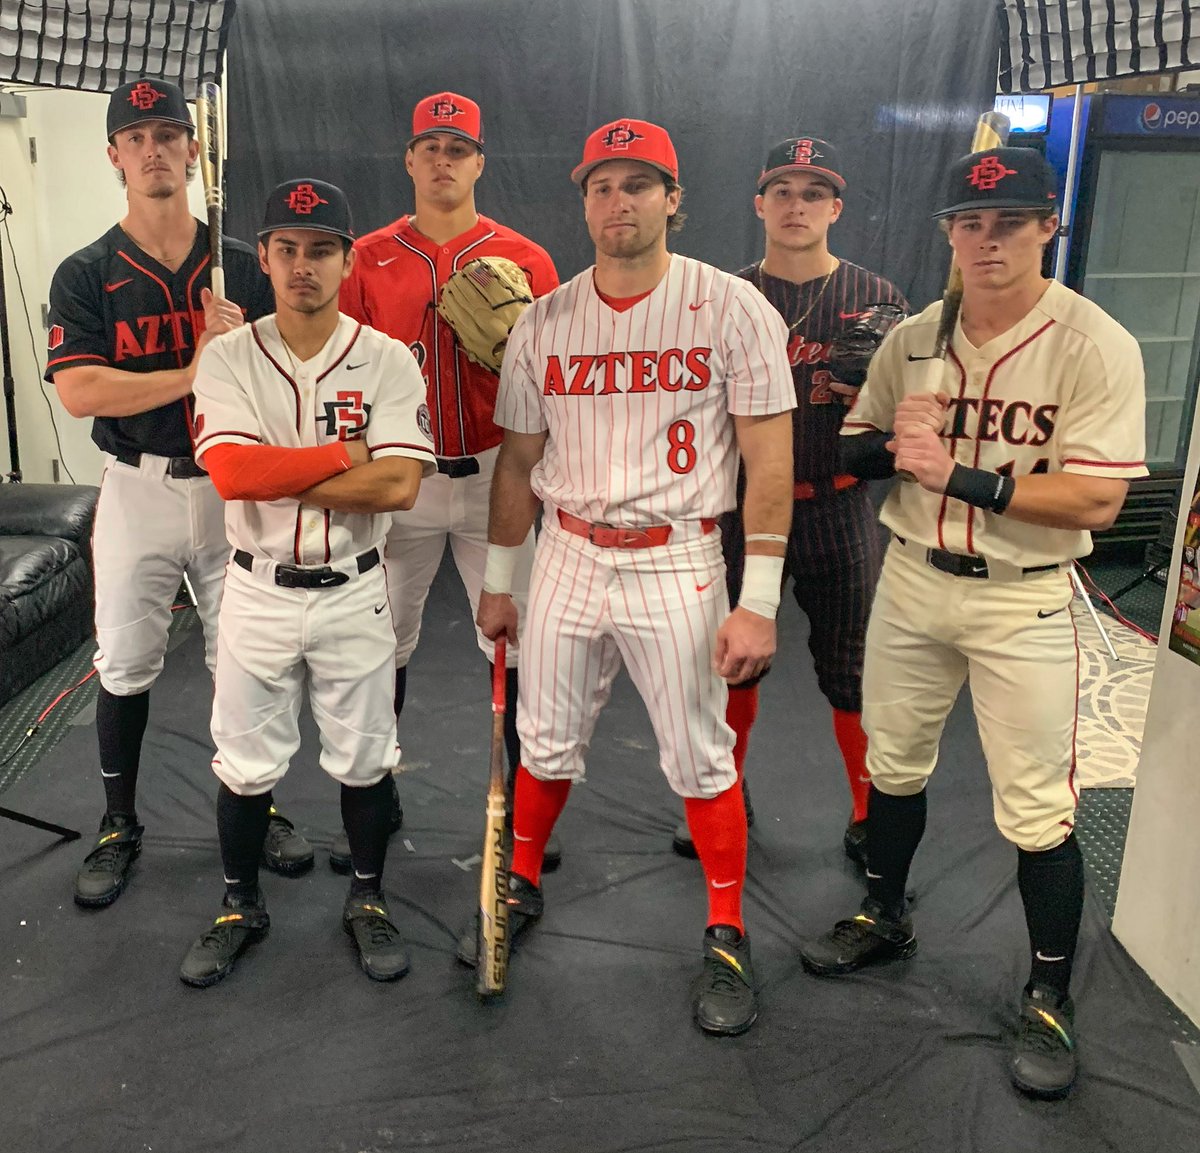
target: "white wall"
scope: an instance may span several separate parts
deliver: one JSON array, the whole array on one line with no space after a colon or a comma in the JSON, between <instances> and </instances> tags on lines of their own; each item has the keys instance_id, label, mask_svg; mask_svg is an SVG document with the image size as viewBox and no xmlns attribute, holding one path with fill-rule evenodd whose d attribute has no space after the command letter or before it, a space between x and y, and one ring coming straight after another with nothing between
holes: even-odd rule
<instances>
[{"instance_id":1,"label":"white wall","mask_svg":"<svg viewBox=\"0 0 1200 1153\"><path fill-rule=\"evenodd\" d=\"M102 456L90 440L91 421L72 418L63 410L51 385L41 386L46 357L46 332L42 322L42 306L48 302L50 281L59 262L106 231L125 214L125 198L106 156L105 121L108 99L107 94L26 90L26 118L0 118L0 179L13 210L3 248L10 342L15 386L21 466L26 482L46 483L52 479L51 460L61 457L78 483L99 483ZM0 462L3 473L10 470L7 425L0 411ZM24 283L36 349L31 346L17 278L17 268ZM203 218L203 192L197 179L188 191L194 213ZM44 395L50 399L62 446L60 455ZM36 140L37 163L30 163L29 138ZM65 469L59 479L69 482Z\"/></svg>"},{"instance_id":2,"label":"white wall","mask_svg":"<svg viewBox=\"0 0 1200 1153\"><path fill-rule=\"evenodd\" d=\"M1200 755L1200 667L1168 647L1187 511L1195 490L1200 459L1200 421L1194 424L1182 495L1143 742L1113 926L1114 934L1159 987L1195 1022L1200 1025Z\"/></svg>"}]
</instances>

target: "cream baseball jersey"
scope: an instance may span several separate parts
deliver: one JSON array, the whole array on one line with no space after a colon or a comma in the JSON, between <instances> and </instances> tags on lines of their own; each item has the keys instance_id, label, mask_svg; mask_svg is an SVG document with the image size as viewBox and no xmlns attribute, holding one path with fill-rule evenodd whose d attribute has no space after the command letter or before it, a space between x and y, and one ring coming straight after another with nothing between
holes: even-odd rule
<instances>
[{"instance_id":1,"label":"cream baseball jersey","mask_svg":"<svg viewBox=\"0 0 1200 1153\"><path fill-rule=\"evenodd\" d=\"M940 390L951 397L942 437L956 463L1012 476L1060 472L1127 480L1144 475L1144 371L1138 342L1096 304L1053 281L1033 309L1013 328L975 349L957 323L942 371ZM921 544L1024 566L1049 564L1087 555L1093 546L1087 531L1052 528L1023 523L923 489L913 482L895 485L881 510L881 520L897 534ZM942 307L938 301L891 332L873 360L867 380L843 426L842 435L891 429L897 402L907 394L930 391L927 361Z\"/></svg>"},{"instance_id":2,"label":"cream baseball jersey","mask_svg":"<svg viewBox=\"0 0 1200 1153\"><path fill-rule=\"evenodd\" d=\"M738 456L733 422L728 415L761 416L793 410L795 393L786 351L787 328L777 311L746 281L695 260L673 254L664 277L651 293L623 312L615 311L596 294L591 267L529 307L513 329L502 370L496 420L503 427L523 433L549 432L546 449L531 478L535 493L544 501L588 521L635 527L716 516L734 506Z\"/></svg>"},{"instance_id":3,"label":"cream baseball jersey","mask_svg":"<svg viewBox=\"0 0 1200 1153\"><path fill-rule=\"evenodd\" d=\"M273 315L212 340L202 354L195 382L197 460L215 444L268 444L283 447L313 447L339 439L364 438L374 458L396 455L421 460L425 476L435 469L424 382L414 357L404 345L341 314L334 333L316 356L298 363L280 336ZM288 498L269 502L231 501L226 504L226 529L231 546L281 563L317 566L349 559L383 542L390 516L317 509Z\"/></svg>"}]
</instances>

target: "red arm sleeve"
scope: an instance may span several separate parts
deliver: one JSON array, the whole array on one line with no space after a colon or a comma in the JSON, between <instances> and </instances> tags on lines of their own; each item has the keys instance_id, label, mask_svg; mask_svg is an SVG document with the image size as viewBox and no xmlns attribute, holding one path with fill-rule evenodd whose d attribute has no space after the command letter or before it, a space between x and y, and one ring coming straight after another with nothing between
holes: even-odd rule
<instances>
[{"instance_id":1,"label":"red arm sleeve","mask_svg":"<svg viewBox=\"0 0 1200 1153\"><path fill-rule=\"evenodd\" d=\"M296 496L335 475L351 468L351 462L343 441L335 441L318 447L290 448L267 445L238 445L226 443L212 446L203 453L203 462L220 496L225 500L269 501Z\"/></svg>"}]
</instances>

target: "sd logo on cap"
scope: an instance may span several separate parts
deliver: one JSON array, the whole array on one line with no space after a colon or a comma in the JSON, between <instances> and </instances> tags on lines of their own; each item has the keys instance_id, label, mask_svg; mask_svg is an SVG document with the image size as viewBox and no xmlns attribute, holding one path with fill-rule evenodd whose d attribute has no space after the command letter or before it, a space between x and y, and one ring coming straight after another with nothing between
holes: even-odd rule
<instances>
[{"instance_id":1,"label":"sd logo on cap","mask_svg":"<svg viewBox=\"0 0 1200 1153\"><path fill-rule=\"evenodd\" d=\"M350 208L344 193L335 185L312 178L300 178L283 182L275 187L269 195L263 224L256 234L261 237L275 230L289 228L302 228L331 233L349 240L354 239Z\"/></svg>"}]
</instances>

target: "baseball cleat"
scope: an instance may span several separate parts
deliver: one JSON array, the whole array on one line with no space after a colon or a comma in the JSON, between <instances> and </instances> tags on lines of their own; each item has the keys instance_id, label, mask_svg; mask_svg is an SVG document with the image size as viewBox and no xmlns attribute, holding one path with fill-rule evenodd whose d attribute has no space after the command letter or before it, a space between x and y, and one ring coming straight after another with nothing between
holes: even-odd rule
<instances>
[{"instance_id":1,"label":"baseball cleat","mask_svg":"<svg viewBox=\"0 0 1200 1153\"><path fill-rule=\"evenodd\" d=\"M1010 1060L1010 1077L1016 1088L1031 1096L1044 1099L1060 1099L1069 1092L1077 1073L1077 1061L1073 1022L1074 1008L1070 998L1061 998L1050 990L1037 986L1023 994L1016 1038L1014 1042Z\"/></svg>"},{"instance_id":2,"label":"baseball cleat","mask_svg":"<svg viewBox=\"0 0 1200 1153\"><path fill-rule=\"evenodd\" d=\"M703 968L692 986L692 1004L694 1021L702 1031L715 1035L735 1036L747 1031L757 1018L758 1009L752 969L748 936L729 925L714 925L706 930L703 943L704 953Z\"/></svg>"},{"instance_id":3,"label":"baseball cleat","mask_svg":"<svg viewBox=\"0 0 1200 1153\"><path fill-rule=\"evenodd\" d=\"M525 878L515 873L509 873L508 926L510 948L514 948L518 941L543 915L544 901L542 891ZM477 911L459 936L455 958L463 965L474 967L477 961L479 934L479 915Z\"/></svg>"},{"instance_id":4,"label":"baseball cleat","mask_svg":"<svg viewBox=\"0 0 1200 1153\"><path fill-rule=\"evenodd\" d=\"M410 959L399 932L391 919L383 894L372 894L365 896L348 896L343 909L343 928L353 939L363 971L374 981L392 981L401 978L410 970Z\"/></svg>"},{"instance_id":5,"label":"baseball cleat","mask_svg":"<svg viewBox=\"0 0 1200 1153\"><path fill-rule=\"evenodd\" d=\"M341 828L331 842L329 853L329 863L332 870L342 875L348 875L353 867L348 838L344 828ZM394 774L391 781L392 807L390 821L390 832L394 835L403 825L403 810L400 802Z\"/></svg>"},{"instance_id":6,"label":"baseball cleat","mask_svg":"<svg viewBox=\"0 0 1200 1153\"><path fill-rule=\"evenodd\" d=\"M846 855L854 865L865 872L867 868L867 820L857 821L850 820L845 830L843 838L843 847Z\"/></svg>"},{"instance_id":7,"label":"baseball cleat","mask_svg":"<svg viewBox=\"0 0 1200 1153\"><path fill-rule=\"evenodd\" d=\"M95 845L85 858L76 876L74 888L74 902L83 908L103 908L111 904L119 897L127 882L131 866L141 851L141 840L144 829L131 818L106 814L101 822Z\"/></svg>"},{"instance_id":8,"label":"baseball cleat","mask_svg":"<svg viewBox=\"0 0 1200 1153\"><path fill-rule=\"evenodd\" d=\"M262 865L271 871L283 876L299 876L312 868L314 863L314 852L310 843L298 832L292 822L280 814L273 804L270 809L270 818L261 856Z\"/></svg>"},{"instance_id":9,"label":"baseball cleat","mask_svg":"<svg viewBox=\"0 0 1200 1153\"><path fill-rule=\"evenodd\" d=\"M802 945L800 951L802 963L807 970L816 975L840 975L854 972L868 965L909 958L916 952L917 944L910 917L894 920L886 917L879 902L869 897L863 901L860 912L854 918L837 922L832 931Z\"/></svg>"},{"instance_id":10,"label":"baseball cleat","mask_svg":"<svg viewBox=\"0 0 1200 1153\"><path fill-rule=\"evenodd\" d=\"M270 919L260 890L253 901L226 895L222 903L222 910L213 923L192 945L181 964L180 978L183 983L199 988L208 987L217 983L231 972L237 959L248 946L265 938L270 928Z\"/></svg>"},{"instance_id":11,"label":"baseball cleat","mask_svg":"<svg viewBox=\"0 0 1200 1153\"><path fill-rule=\"evenodd\" d=\"M562 858L562 847L557 835L551 834L543 852L542 872L554 872L561 866Z\"/></svg>"}]
</instances>

